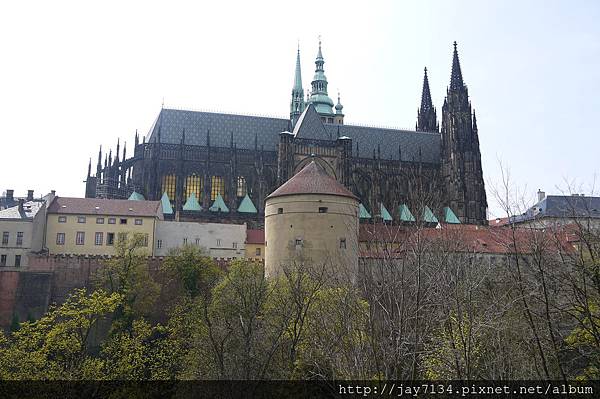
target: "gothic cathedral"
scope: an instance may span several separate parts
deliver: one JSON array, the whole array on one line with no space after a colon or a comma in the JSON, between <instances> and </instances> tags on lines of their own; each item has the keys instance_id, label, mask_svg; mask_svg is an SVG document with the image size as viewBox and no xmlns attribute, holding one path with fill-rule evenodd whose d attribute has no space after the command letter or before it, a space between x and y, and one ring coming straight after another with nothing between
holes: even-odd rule
<instances>
[{"instance_id":1,"label":"gothic cathedral","mask_svg":"<svg viewBox=\"0 0 600 399\"><path fill-rule=\"evenodd\" d=\"M86 197L162 200L166 216L179 220L199 220L247 223L262 226L265 198L313 159L335 179L352 191L360 200L361 220L380 220L391 223L413 222L420 219L454 223L487 224L487 202L483 178L477 125L461 70L455 41L450 82L442 108L441 130L431 96L426 68L415 131L369 127L346 124L339 94L335 105L328 93L328 83L324 70L324 59L320 41L310 91L305 98L298 50L288 119L162 108L149 133L141 139L136 131L133 155L128 158L124 144L121 158L119 142L113 159L112 150L103 156L100 148L95 175L89 162L86 184Z\"/></svg>"}]
</instances>

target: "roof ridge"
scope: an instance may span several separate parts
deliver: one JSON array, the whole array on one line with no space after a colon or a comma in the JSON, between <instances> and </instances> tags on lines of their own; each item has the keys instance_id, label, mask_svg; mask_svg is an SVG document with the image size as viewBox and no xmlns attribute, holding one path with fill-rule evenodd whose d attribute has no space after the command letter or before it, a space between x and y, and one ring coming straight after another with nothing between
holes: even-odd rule
<instances>
[{"instance_id":1,"label":"roof ridge","mask_svg":"<svg viewBox=\"0 0 600 399\"><path fill-rule=\"evenodd\" d=\"M172 106L165 106L160 110L175 111L192 112L207 113L227 115L246 116L256 117L263 118L276 119L289 120L289 117L280 115L243 112L232 111L215 109L213 108L192 108Z\"/></svg>"}]
</instances>

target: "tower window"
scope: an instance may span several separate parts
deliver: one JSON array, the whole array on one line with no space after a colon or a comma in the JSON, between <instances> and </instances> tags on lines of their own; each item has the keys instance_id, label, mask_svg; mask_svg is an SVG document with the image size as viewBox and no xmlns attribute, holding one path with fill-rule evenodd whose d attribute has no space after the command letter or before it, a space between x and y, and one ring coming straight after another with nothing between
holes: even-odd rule
<instances>
[{"instance_id":1,"label":"tower window","mask_svg":"<svg viewBox=\"0 0 600 399\"><path fill-rule=\"evenodd\" d=\"M283 214L283 208L278 208L277 213L279 214Z\"/></svg>"},{"instance_id":2,"label":"tower window","mask_svg":"<svg viewBox=\"0 0 600 399\"><path fill-rule=\"evenodd\" d=\"M172 174L168 175L164 175L162 181L162 193L166 192L170 200L174 200L176 195L176 175Z\"/></svg>"},{"instance_id":3,"label":"tower window","mask_svg":"<svg viewBox=\"0 0 600 399\"><path fill-rule=\"evenodd\" d=\"M245 196L247 191L246 188L246 178L243 176L238 176L237 179L237 188L236 193L237 191L237 197L243 197Z\"/></svg>"},{"instance_id":4,"label":"tower window","mask_svg":"<svg viewBox=\"0 0 600 399\"><path fill-rule=\"evenodd\" d=\"M302 246L303 241L302 239L296 238L295 241L295 245L298 246Z\"/></svg>"},{"instance_id":5,"label":"tower window","mask_svg":"<svg viewBox=\"0 0 600 399\"><path fill-rule=\"evenodd\" d=\"M199 202L202 197L203 181L203 177L194 174L186 177L186 186L185 195L186 199L190 197L194 193Z\"/></svg>"},{"instance_id":6,"label":"tower window","mask_svg":"<svg viewBox=\"0 0 600 399\"><path fill-rule=\"evenodd\" d=\"M328 212L328 208L326 207L319 207L318 209L319 213L326 213Z\"/></svg>"},{"instance_id":7,"label":"tower window","mask_svg":"<svg viewBox=\"0 0 600 399\"><path fill-rule=\"evenodd\" d=\"M225 198L225 188L224 179L220 176L212 176L211 181L211 200L215 200L220 193L224 200Z\"/></svg>"},{"instance_id":8,"label":"tower window","mask_svg":"<svg viewBox=\"0 0 600 399\"><path fill-rule=\"evenodd\" d=\"M340 240L340 244L339 245L340 249L346 249L346 240L345 238L341 238Z\"/></svg>"}]
</instances>

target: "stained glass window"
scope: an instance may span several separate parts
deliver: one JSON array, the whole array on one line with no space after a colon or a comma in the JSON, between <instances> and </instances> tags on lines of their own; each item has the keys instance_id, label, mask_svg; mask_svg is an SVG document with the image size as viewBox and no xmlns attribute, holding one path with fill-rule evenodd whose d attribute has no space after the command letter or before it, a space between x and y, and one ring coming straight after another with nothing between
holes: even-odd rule
<instances>
[{"instance_id":1,"label":"stained glass window","mask_svg":"<svg viewBox=\"0 0 600 399\"><path fill-rule=\"evenodd\" d=\"M225 200L225 186L223 178L220 176L212 176L211 185L211 200L215 200L216 199L218 194L222 194L221 195Z\"/></svg>"},{"instance_id":2,"label":"stained glass window","mask_svg":"<svg viewBox=\"0 0 600 399\"><path fill-rule=\"evenodd\" d=\"M194 174L187 177L186 179L185 198L188 198L194 193L198 201L201 201L202 195L203 181L202 176L198 176Z\"/></svg>"},{"instance_id":3,"label":"stained glass window","mask_svg":"<svg viewBox=\"0 0 600 399\"><path fill-rule=\"evenodd\" d=\"M244 197L246 194L246 178L243 176L238 176L237 179L237 197Z\"/></svg>"},{"instance_id":4,"label":"stained glass window","mask_svg":"<svg viewBox=\"0 0 600 399\"><path fill-rule=\"evenodd\" d=\"M166 192L168 196L171 201L174 201L176 196L176 175L172 174L170 175L164 175L162 181L162 192Z\"/></svg>"}]
</instances>

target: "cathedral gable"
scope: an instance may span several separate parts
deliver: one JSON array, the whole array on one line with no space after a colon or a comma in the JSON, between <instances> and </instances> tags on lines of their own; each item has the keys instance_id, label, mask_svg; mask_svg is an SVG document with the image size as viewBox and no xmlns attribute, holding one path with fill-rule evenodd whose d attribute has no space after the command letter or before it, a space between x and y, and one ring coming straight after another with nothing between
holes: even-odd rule
<instances>
[{"instance_id":1,"label":"cathedral gable","mask_svg":"<svg viewBox=\"0 0 600 399\"><path fill-rule=\"evenodd\" d=\"M293 133L296 138L324 140L331 140L331 136L326 130L314 106L311 103L302 114L295 125Z\"/></svg>"}]
</instances>

